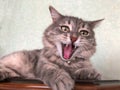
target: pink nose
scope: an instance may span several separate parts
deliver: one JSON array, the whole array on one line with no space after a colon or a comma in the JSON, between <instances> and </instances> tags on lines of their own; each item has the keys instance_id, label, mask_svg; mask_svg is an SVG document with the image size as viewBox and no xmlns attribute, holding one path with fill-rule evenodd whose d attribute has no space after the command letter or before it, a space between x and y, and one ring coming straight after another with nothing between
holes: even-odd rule
<instances>
[{"instance_id":1,"label":"pink nose","mask_svg":"<svg viewBox=\"0 0 120 90\"><path fill-rule=\"evenodd\" d=\"M77 39L77 37L73 37L72 35L71 40L73 42L75 42Z\"/></svg>"}]
</instances>

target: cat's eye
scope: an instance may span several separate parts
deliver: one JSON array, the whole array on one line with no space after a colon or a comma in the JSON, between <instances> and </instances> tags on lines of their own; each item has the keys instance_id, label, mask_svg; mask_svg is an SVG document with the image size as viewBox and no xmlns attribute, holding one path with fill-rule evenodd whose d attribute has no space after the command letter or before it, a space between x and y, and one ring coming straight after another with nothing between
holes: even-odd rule
<instances>
[{"instance_id":1,"label":"cat's eye","mask_svg":"<svg viewBox=\"0 0 120 90\"><path fill-rule=\"evenodd\" d=\"M81 36L88 36L89 34L89 32L85 30L81 30L80 33Z\"/></svg>"},{"instance_id":2,"label":"cat's eye","mask_svg":"<svg viewBox=\"0 0 120 90\"><path fill-rule=\"evenodd\" d=\"M61 26L61 30L64 32L69 32L70 30L68 26Z\"/></svg>"}]
</instances>

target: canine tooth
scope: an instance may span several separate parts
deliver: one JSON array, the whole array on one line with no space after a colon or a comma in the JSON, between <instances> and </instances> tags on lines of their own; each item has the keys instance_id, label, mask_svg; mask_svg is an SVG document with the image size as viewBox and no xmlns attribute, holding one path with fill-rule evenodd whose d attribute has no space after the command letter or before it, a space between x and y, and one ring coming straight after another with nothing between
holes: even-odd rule
<instances>
[{"instance_id":1,"label":"canine tooth","mask_svg":"<svg viewBox=\"0 0 120 90\"><path fill-rule=\"evenodd\" d=\"M78 46L75 46L75 50L77 47Z\"/></svg>"},{"instance_id":2,"label":"canine tooth","mask_svg":"<svg viewBox=\"0 0 120 90\"><path fill-rule=\"evenodd\" d=\"M68 44L66 44L66 47L68 47Z\"/></svg>"}]
</instances>

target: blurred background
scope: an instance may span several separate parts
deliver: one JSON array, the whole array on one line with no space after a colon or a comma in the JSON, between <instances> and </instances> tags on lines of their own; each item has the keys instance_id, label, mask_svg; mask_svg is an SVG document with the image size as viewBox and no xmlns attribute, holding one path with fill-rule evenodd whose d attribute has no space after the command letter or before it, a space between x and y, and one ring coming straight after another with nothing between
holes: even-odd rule
<instances>
[{"instance_id":1,"label":"blurred background","mask_svg":"<svg viewBox=\"0 0 120 90\"><path fill-rule=\"evenodd\" d=\"M97 51L95 55L91 58L91 60L94 66L98 71L102 73L103 77L103 79L120 79L120 0L0 0L0 57L15 51L27 49L25 50L38 49L39 49L43 47L42 42L42 36L44 31L51 23L52 22L50 14L48 9L49 5L51 5L57 9L58 11L64 15L69 15L74 16L85 19L86 20L95 20L105 18L105 20L95 29L97 44Z\"/></svg>"}]
</instances>

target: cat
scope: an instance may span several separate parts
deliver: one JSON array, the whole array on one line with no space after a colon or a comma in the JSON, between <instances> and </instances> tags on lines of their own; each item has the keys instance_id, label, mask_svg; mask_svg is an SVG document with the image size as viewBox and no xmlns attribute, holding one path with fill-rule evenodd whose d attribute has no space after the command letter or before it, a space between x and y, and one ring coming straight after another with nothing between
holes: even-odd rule
<instances>
[{"instance_id":1,"label":"cat","mask_svg":"<svg viewBox=\"0 0 120 90\"><path fill-rule=\"evenodd\" d=\"M97 80L101 79L101 74L96 71L92 65L90 61L90 57L95 53L96 49L96 43L94 30L93 30L103 19L92 21L86 21L82 19L76 17L63 15L57 11L54 7L50 6L49 5L49 9L52 19L53 23L45 30L43 37L43 42L44 46L42 49L34 50L26 50L15 52L11 54L5 56L0 59L0 80L3 80L7 78L15 77L19 77L29 79L35 79L43 81L43 83L47 85L53 89L51 90L71 90L74 88L75 80L79 79L82 80L89 80L87 79L93 80Z\"/></svg>"}]
</instances>

